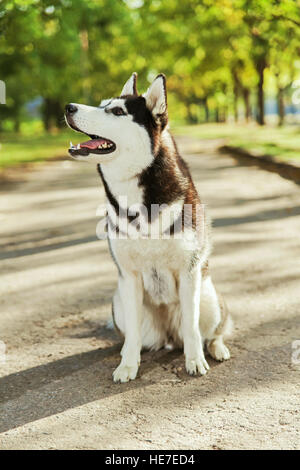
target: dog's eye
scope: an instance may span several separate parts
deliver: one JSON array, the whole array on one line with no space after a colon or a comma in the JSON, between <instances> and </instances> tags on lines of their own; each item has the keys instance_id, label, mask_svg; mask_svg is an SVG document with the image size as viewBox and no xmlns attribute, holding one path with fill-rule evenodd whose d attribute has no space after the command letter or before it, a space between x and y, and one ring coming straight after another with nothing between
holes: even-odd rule
<instances>
[{"instance_id":1,"label":"dog's eye","mask_svg":"<svg viewBox=\"0 0 300 470\"><path fill-rule=\"evenodd\" d=\"M120 107L114 107L116 108L112 108L111 111L113 114L117 116L124 115L126 114L122 108Z\"/></svg>"}]
</instances>

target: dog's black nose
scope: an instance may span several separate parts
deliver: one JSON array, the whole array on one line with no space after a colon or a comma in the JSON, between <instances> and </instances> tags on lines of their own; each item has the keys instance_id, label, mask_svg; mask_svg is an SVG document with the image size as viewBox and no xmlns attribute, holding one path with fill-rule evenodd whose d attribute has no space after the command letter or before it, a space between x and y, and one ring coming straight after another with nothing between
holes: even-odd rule
<instances>
[{"instance_id":1,"label":"dog's black nose","mask_svg":"<svg viewBox=\"0 0 300 470\"><path fill-rule=\"evenodd\" d=\"M78 109L75 105L71 104L67 104L65 107L66 114L74 114Z\"/></svg>"}]
</instances>

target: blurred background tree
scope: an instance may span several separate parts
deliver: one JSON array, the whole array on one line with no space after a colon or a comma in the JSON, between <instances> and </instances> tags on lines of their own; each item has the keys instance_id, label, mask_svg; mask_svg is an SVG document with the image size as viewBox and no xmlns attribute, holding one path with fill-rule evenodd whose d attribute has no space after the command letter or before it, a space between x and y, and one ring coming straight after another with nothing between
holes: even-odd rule
<instances>
[{"instance_id":1,"label":"blurred background tree","mask_svg":"<svg viewBox=\"0 0 300 470\"><path fill-rule=\"evenodd\" d=\"M188 123L236 121L247 122L254 120L262 126L270 114L279 126L284 124L287 115L295 122L300 119L299 108L291 102L294 82L300 78L300 6L298 0L57 0L0 0L0 79L6 83L7 104L0 107L2 130L19 132L25 129L24 124L32 121L42 123L46 131L58 129L64 126L63 109L65 103L72 101L96 104L103 98L118 94L124 82L133 71L139 72L139 89L143 92L157 72L164 72L168 78L170 113L175 120Z\"/></svg>"}]
</instances>

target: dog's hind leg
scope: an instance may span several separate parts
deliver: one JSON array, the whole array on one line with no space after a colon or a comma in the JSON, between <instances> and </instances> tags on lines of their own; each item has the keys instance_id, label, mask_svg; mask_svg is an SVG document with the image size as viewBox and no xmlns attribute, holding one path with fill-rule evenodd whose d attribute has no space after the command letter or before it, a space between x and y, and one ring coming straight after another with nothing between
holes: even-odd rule
<instances>
[{"instance_id":1,"label":"dog's hind leg","mask_svg":"<svg viewBox=\"0 0 300 470\"><path fill-rule=\"evenodd\" d=\"M202 280L202 287L200 309L200 328L201 334L206 343L209 354L215 359L219 361L230 359L230 351L224 343L224 337L229 335L231 329L232 323L231 317L229 315L224 301L222 297L218 296L209 275Z\"/></svg>"}]
</instances>

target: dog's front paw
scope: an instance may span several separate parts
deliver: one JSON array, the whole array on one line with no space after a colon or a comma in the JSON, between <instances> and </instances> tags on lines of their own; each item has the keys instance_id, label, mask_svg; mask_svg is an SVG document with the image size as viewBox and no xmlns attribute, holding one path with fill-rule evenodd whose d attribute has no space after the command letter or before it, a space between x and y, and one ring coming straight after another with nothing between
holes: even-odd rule
<instances>
[{"instance_id":1,"label":"dog's front paw","mask_svg":"<svg viewBox=\"0 0 300 470\"><path fill-rule=\"evenodd\" d=\"M138 369L138 363L136 366L132 366L126 365L121 363L115 370L113 373L113 378L114 382L119 382L124 383L129 381L130 380L134 380L136 377Z\"/></svg>"},{"instance_id":2,"label":"dog's front paw","mask_svg":"<svg viewBox=\"0 0 300 470\"><path fill-rule=\"evenodd\" d=\"M207 371L208 369L209 371L209 366L207 362L204 357L198 356L200 357L194 358L186 358L186 362L185 363L186 367L186 371L191 375L195 375L198 373L201 375L205 375Z\"/></svg>"}]
</instances>

